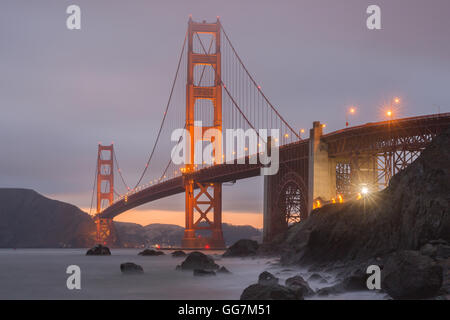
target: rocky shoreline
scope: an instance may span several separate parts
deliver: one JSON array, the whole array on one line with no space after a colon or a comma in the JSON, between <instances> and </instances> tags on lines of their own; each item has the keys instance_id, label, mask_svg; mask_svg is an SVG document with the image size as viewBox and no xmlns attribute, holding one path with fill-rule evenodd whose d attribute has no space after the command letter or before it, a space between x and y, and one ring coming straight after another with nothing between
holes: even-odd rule
<instances>
[{"instance_id":1,"label":"rocky shoreline","mask_svg":"<svg viewBox=\"0 0 450 320\"><path fill-rule=\"evenodd\" d=\"M325 295L348 290L367 290L366 281L368 277L367 267L371 265L379 266L381 270L381 288L394 299L449 299L450 230L450 129L433 141L412 164L391 179L389 187L382 191L372 194L365 199L352 201L342 204L330 205L314 210L309 218L298 224L291 226L285 234L281 235L271 243L263 246L259 250L260 254L279 254L281 265L294 265L307 267L311 271L322 271L335 274L342 282L317 293Z\"/></svg>"}]
</instances>

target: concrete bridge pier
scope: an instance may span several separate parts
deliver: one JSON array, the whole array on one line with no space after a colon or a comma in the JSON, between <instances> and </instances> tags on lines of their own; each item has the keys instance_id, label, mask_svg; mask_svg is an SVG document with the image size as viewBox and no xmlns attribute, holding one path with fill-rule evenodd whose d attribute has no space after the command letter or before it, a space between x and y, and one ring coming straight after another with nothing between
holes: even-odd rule
<instances>
[{"instance_id":1,"label":"concrete bridge pier","mask_svg":"<svg viewBox=\"0 0 450 320\"><path fill-rule=\"evenodd\" d=\"M336 197L336 159L329 157L327 144L321 140L323 133L324 125L318 121L314 121L313 127L310 131L309 148L308 184L308 212L309 212L322 203Z\"/></svg>"}]
</instances>

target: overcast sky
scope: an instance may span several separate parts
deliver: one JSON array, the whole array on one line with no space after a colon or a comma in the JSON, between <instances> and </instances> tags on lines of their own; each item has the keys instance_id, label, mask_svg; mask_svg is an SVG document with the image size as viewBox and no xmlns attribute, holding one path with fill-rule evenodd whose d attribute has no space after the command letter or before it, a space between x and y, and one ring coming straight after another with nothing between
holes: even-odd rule
<instances>
[{"instance_id":1,"label":"overcast sky","mask_svg":"<svg viewBox=\"0 0 450 320\"><path fill-rule=\"evenodd\" d=\"M351 120L351 125L383 120L382 106L395 96L402 97L401 108L395 112L397 117L403 117L450 111L450 1L446 0L341 0L281 0L275 1L253 0L105 1L37 1L1 0L0 8L0 187L28 187L56 199L70 202L82 208L88 208L90 204L98 142L114 142L121 166L127 180L135 182L153 144L170 89L189 14L196 20L214 21L218 15L245 64L282 115L297 129L311 127L313 121L319 120L327 124L327 131L339 129L345 125L345 110L351 105L357 106L357 113ZM261 226L262 182L261 178L253 178L224 189L224 220L235 223L248 223ZM143 206L140 212L127 213L120 219L144 223L157 221L183 224L184 199L182 195ZM80 5L82 12L82 30L71 31L66 28L66 7L72 4ZM367 30L366 25L366 7L374 3L381 7L382 30Z\"/></svg>"}]
</instances>

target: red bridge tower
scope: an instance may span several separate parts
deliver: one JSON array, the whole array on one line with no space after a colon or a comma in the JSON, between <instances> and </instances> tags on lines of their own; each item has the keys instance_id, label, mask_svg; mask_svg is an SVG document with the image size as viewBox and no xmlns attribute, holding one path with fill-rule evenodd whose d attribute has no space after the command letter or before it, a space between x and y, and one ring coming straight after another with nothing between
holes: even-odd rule
<instances>
[{"instance_id":1,"label":"red bridge tower","mask_svg":"<svg viewBox=\"0 0 450 320\"><path fill-rule=\"evenodd\" d=\"M214 23L197 23L189 19L188 28L188 50L187 55L188 63L187 70L186 129L190 134L190 140L186 139L187 146L186 150L190 151L188 157L189 162L186 166L184 172L186 226L182 246L186 248L225 248L222 231L222 184L215 182L201 183L193 179L190 174L195 168L195 139L194 132L198 131L202 134L209 129L215 129L222 133L222 100L220 39L221 29L219 19ZM200 126L195 120L195 110L196 102L200 99L206 99L212 101L213 113L212 126ZM214 70L214 83L206 86L194 82L194 71L197 66L210 67L210 70ZM199 34L206 34L212 36L215 43L215 52L207 53L201 42ZM214 162L221 161L221 149L221 141L215 141L213 136L210 141L215 144ZM194 37L197 37L201 45L200 52L194 52ZM207 230L211 233L209 237L201 237L195 233L199 230ZM211 210L213 214L212 221L208 216Z\"/></svg>"},{"instance_id":2,"label":"red bridge tower","mask_svg":"<svg viewBox=\"0 0 450 320\"><path fill-rule=\"evenodd\" d=\"M112 204L114 199L114 153L113 144L106 146L98 144L97 171L97 205L95 221L96 225L96 242L105 245L109 244L110 245L114 243L116 239L113 224L113 219L106 218L102 218L98 215L101 211L102 207L108 206ZM103 201L108 203L102 206Z\"/></svg>"}]
</instances>

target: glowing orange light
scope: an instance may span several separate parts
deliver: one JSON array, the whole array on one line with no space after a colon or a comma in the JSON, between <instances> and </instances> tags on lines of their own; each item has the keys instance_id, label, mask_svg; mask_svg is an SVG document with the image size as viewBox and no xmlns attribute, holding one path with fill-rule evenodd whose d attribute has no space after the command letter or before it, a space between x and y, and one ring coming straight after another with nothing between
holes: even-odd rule
<instances>
[{"instance_id":1,"label":"glowing orange light","mask_svg":"<svg viewBox=\"0 0 450 320\"><path fill-rule=\"evenodd\" d=\"M395 99L394 97L394 102L397 104L399 104L401 100L399 99L401 98L396 97Z\"/></svg>"},{"instance_id":2,"label":"glowing orange light","mask_svg":"<svg viewBox=\"0 0 450 320\"><path fill-rule=\"evenodd\" d=\"M154 246L158 249L160 249L160 245L158 244L157 244Z\"/></svg>"},{"instance_id":3,"label":"glowing orange light","mask_svg":"<svg viewBox=\"0 0 450 320\"><path fill-rule=\"evenodd\" d=\"M322 127L325 128L326 126L326 124L322 124Z\"/></svg>"},{"instance_id":4,"label":"glowing orange light","mask_svg":"<svg viewBox=\"0 0 450 320\"><path fill-rule=\"evenodd\" d=\"M357 195L357 198L355 199L359 200L363 197L362 196L359 192Z\"/></svg>"},{"instance_id":5,"label":"glowing orange light","mask_svg":"<svg viewBox=\"0 0 450 320\"><path fill-rule=\"evenodd\" d=\"M339 203L343 203L343 199L342 195L338 195L338 201Z\"/></svg>"},{"instance_id":6,"label":"glowing orange light","mask_svg":"<svg viewBox=\"0 0 450 320\"><path fill-rule=\"evenodd\" d=\"M353 114L354 114L356 110L355 109L354 107L351 107L349 110L350 113Z\"/></svg>"},{"instance_id":7,"label":"glowing orange light","mask_svg":"<svg viewBox=\"0 0 450 320\"><path fill-rule=\"evenodd\" d=\"M287 133L284 135L286 139L287 137L288 139L289 135Z\"/></svg>"},{"instance_id":8,"label":"glowing orange light","mask_svg":"<svg viewBox=\"0 0 450 320\"><path fill-rule=\"evenodd\" d=\"M332 198L331 201L334 205L336 203L336 199L334 198Z\"/></svg>"},{"instance_id":9,"label":"glowing orange light","mask_svg":"<svg viewBox=\"0 0 450 320\"><path fill-rule=\"evenodd\" d=\"M392 111L390 110L389 109L386 113L387 116L390 117L392 116Z\"/></svg>"},{"instance_id":10,"label":"glowing orange light","mask_svg":"<svg viewBox=\"0 0 450 320\"><path fill-rule=\"evenodd\" d=\"M313 205L313 209L320 208L321 207L321 203L320 200L316 200Z\"/></svg>"},{"instance_id":11,"label":"glowing orange light","mask_svg":"<svg viewBox=\"0 0 450 320\"><path fill-rule=\"evenodd\" d=\"M306 131L303 129L301 129L300 132L303 133Z\"/></svg>"}]
</instances>

